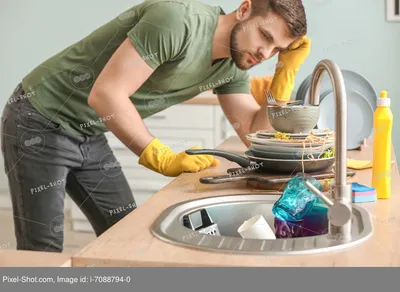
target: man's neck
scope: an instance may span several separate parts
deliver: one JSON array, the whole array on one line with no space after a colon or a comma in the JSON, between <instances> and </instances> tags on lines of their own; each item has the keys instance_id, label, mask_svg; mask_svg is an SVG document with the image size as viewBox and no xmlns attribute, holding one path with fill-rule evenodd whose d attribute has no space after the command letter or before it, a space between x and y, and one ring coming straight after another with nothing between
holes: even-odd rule
<instances>
[{"instance_id":1,"label":"man's neck","mask_svg":"<svg viewBox=\"0 0 400 292\"><path fill-rule=\"evenodd\" d=\"M235 12L227 15L220 15L218 21L217 27L214 35L212 49L212 57L213 61L223 58L231 58L230 47L230 37L232 29L237 22L235 15Z\"/></svg>"}]
</instances>

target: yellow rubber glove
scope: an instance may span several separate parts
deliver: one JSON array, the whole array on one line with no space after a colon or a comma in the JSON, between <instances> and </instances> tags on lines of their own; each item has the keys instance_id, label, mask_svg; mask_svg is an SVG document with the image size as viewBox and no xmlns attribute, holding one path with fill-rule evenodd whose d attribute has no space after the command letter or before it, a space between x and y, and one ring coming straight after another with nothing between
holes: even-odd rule
<instances>
[{"instance_id":1,"label":"yellow rubber glove","mask_svg":"<svg viewBox=\"0 0 400 292\"><path fill-rule=\"evenodd\" d=\"M294 88L294 83L296 74L303 63L309 54L311 46L311 41L308 37L304 36L294 42L289 46L288 50L279 53L278 58L278 63L277 67L272 83L271 87L271 91L276 100L283 101L288 101Z\"/></svg>"},{"instance_id":2,"label":"yellow rubber glove","mask_svg":"<svg viewBox=\"0 0 400 292\"><path fill-rule=\"evenodd\" d=\"M160 139L155 138L148 144L142 153L139 158L139 163L149 169L170 177L175 177L185 172L197 172L212 166L217 166L221 162L210 155L189 155L183 152L176 154L172 151L170 147L160 142ZM190 149L199 149L200 147L196 146Z\"/></svg>"}]
</instances>

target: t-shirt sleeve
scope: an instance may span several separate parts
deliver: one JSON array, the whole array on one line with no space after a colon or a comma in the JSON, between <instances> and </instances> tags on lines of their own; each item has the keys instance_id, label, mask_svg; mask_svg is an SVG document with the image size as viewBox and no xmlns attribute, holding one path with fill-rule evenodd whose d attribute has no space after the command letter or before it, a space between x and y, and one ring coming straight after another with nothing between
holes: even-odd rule
<instances>
[{"instance_id":1,"label":"t-shirt sleeve","mask_svg":"<svg viewBox=\"0 0 400 292\"><path fill-rule=\"evenodd\" d=\"M169 2L161 2L148 6L136 24L127 34L128 37L144 61L153 69L168 61L173 60L180 56L183 47L188 35L185 16L187 14L186 9L182 4Z\"/></svg>"},{"instance_id":2,"label":"t-shirt sleeve","mask_svg":"<svg viewBox=\"0 0 400 292\"><path fill-rule=\"evenodd\" d=\"M223 85L213 89L213 93L216 94L251 94L250 87L250 82L249 75L247 71L243 71L237 68L236 67L235 74L226 79L229 82L225 82ZM228 80L231 79L230 81Z\"/></svg>"}]
</instances>

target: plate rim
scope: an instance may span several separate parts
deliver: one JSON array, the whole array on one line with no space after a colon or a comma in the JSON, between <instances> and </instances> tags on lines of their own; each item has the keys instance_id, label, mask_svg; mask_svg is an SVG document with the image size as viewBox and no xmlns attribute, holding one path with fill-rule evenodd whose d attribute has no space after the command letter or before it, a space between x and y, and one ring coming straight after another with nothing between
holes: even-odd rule
<instances>
[{"instance_id":1,"label":"plate rim","mask_svg":"<svg viewBox=\"0 0 400 292\"><path fill-rule=\"evenodd\" d=\"M312 160L307 159L301 160L297 160L283 159L279 159L261 158L255 157L251 155L248 155L247 152L251 150L248 150L243 154L247 157L255 159L266 160L274 162L299 162L306 161L311 162L316 160L319 161L333 160L337 157L333 156L335 157L324 158Z\"/></svg>"},{"instance_id":2,"label":"plate rim","mask_svg":"<svg viewBox=\"0 0 400 292\"><path fill-rule=\"evenodd\" d=\"M282 146L280 147L293 146L299 146L303 144L301 143L296 143L273 141L267 141L271 139L265 139L266 143L262 144L263 143L258 143L252 138L249 139L248 136L253 134L250 134L246 135L247 140L253 143L254 142L258 144L265 145ZM322 146L330 143L307 143L307 145L317 146ZM257 137L253 137L256 139L258 139L262 140L264 139ZM335 142L334 140L333 143Z\"/></svg>"},{"instance_id":3,"label":"plate rim","mask_svg":"<svg viewBox=\"0 0 400 292\"><path fill-rule=\"evenodd\" d=\"M357 95L363 99L368 106L369 110L370 108L370 113L372 118L372 122L373 124L374 112L373 108L367 98L361 93L355 90L347 90L346 88L346 98L349 92ZM353 143L349 143L349 139L347 139L347 149L349 149L349 145L351 145L350 149L353 149L358 147L362 145L362 143L363 139L368 139L371 135L373 132L373 126L369 131L369 133L367 137L362 138L358 143L354 143L354 145L358 144L358 146L353 146L352 147ZM317 127L319 128L319 124L320 118L317 123ZM320 101L320 107L321 105L321 104L323 100ZM332 90L330 94L332 94L334 93Z\"/></svg>"},{"instance_id":4,"label":"plate rim","mask_svg":"<svg viewBox=\"0 0 400 292\"><path fill-rule=\"evenodd\" d=\"M315 130L322 130L320 129L313 129L309 131L309 133L284 133L287 134L289 136L295 137L304 136L306 137L311 134L310 133L311 132ZM256 134L259 134L267 136L269 134L263 134L259 132L266 131L270 131L268 130L259 130L254 133ZM323 136L324 134L320 133L322 134L312 134L315 136ZM325 135L332 134L335 132L332 130ZM274 130L276 133L279 132ZM251 133L251 134L255 134L253 133ZM272 137L272 134L271 135Z\"/></svg>"},{"instance_id":5,"label":"plate rim","mask_svg":"<svg viewBox=\"0 0 400 292\"><path fill-rule=\"evenodd\" d=\"M371 102L369 98L364 97L370 104L372 108L376 107L377 105L376 99L378 95L377 91L373 85L366 77L359 73L355 71L347 69L340 69L341 72L343 77L343 81L346 82L346 74L356 76L358 79L363 81L363 83L367 84L369 88L368 91L374 92L374 97L371 97ZM302 83L307 84L306 79L311 78L312 78L313 73L311 73L305 78L300 86L301 88ZM323 82L322 82L325 78L325 76L321 79L321 85L320 90L322 90L324 86ZM306 96L304 96L302 100L300 97L300 100L306 101ZM356 91L356 90L346 87L346 89L348 89L352 91ZM308 87L311 85L311 81L307 86L308 91ZM297 94L296 96L296 101L297 99Z\"/></svg>"},{"instance_id":6,"label":"plate rim","mask_svg":"<svg viewBox=\"0 0 400 292\"><path fill-rule=\"evenodd\" d=\"M252 144L249 149L250 151L252 147L253 148L256 150L260 151L264 151L266 149L264 148L270 149L271 147L278 148L279 148L280 151L284 153L290 153L297 152L297 151L302 148L290 147L282 147L270 145L265 145L253 143ZM335 145L336 144L328 145L330 144L323 146L317 146L313 148L321 148L326 147L325 150L331 147L334 147ZM306 148L305 150L307 154L313 152L309 149L311 148ZM255 149L258 148L260 149Z\"/></svg>"}]
</instances>

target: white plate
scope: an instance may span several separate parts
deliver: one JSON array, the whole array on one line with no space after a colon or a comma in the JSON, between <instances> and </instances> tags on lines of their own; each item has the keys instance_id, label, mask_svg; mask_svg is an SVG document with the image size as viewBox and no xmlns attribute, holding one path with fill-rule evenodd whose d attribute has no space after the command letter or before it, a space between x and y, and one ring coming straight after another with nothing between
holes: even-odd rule
<instances>
[{"instance_id":1,"label":"white plate","mask_svg":"<svg viewBox=\"0 0 400 292\"><path fill-rule=\"evenodd\" d=\"M322 137L333 134L333 131L326 132L325 130L321 129L315 129L313 130L312 130L308 133L286 133L287 136L291 138L299 139L303 139L310 135L311 134L315 136ZM260 138L269 138L274 137L277 132L278 131L272 130L261 130L256 132L256 136Z\"/></svg>"},{"instance_id":2,"label":"white plate","mask_svg":"<svg viewBox=\"0 0 400 292\"><path fill-rule=\"evenodd\" d=\"M261 138L257 137L257 134L253 133L252 134L248 134L246 137L250 142L265 145L272 145L281 147L285 147L294 148L303 147L303 143L301 142L289 142L278 140L273 140L269 138ZM311 147L320 146L324 145L324 143L313 143L307 142L305 143L306 147ZM333 139L331 142L325 144L334 144L334 143Z\"/></svg>"},{"instance_id":3,"label":"white plate","mask_svg":"<svg viewBox=\"0 0 400 292\"><path fill-rule=\"evenodd\" d=\"M334 146L334 144L325 144L325 146L321 147L322 146L316 147L306 147L303 153L303 148L294 147L284 147L273 145L264 145L255 143L251 143L250 150L255 149L253 150L268 152L275 152L284 153L297 154L301 153L307 154L311 153L324 151L328 149L329 148Z\"/></svg>"},{"instance_id":4,"label":"white plate","mask_svg":"<svg viewBox=\"0 0 400 292\"><path fill-rule=\"evenodd\" d=\"M347 150L358 148L363 143L363 139L368 137L372 134L373 128L373 110L370 104L364 96L358 92L350 91L346 91L347 99ZM326 128L335 129L335 111L332 110L335 104L333 91L320 102L320 117L317 124L318 128Z\"/></svg>"}]
</instances>

